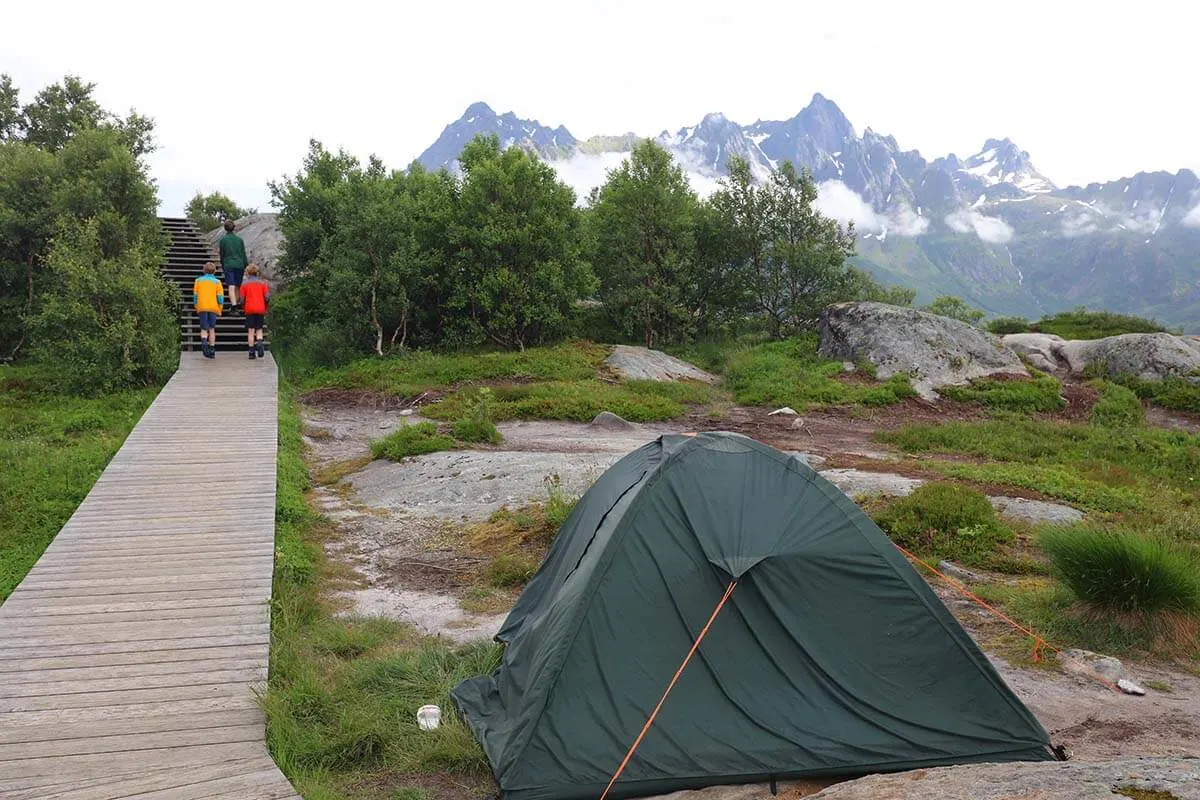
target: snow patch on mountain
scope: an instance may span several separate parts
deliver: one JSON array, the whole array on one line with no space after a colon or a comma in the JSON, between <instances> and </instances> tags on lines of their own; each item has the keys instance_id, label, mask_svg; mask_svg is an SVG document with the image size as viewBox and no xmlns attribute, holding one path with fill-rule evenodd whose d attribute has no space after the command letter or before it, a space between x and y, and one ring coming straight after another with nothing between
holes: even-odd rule
<instances>
[{"instance_id":1,"label":"snow patch on mountain","mask_svg":"<svg viewBox=\"0 0 1200 800\"><path fill-rule=\"evenodd\" d=\"M995 244L1003 244L1008 242L1013 238L1014 230L1008 223L999 218L986 216L973 209L968 208L956 211L944 217L946 224L954 231L960 233L967 233L972 232L980 239L985 242Z\"/></svg>"}]
</instances>

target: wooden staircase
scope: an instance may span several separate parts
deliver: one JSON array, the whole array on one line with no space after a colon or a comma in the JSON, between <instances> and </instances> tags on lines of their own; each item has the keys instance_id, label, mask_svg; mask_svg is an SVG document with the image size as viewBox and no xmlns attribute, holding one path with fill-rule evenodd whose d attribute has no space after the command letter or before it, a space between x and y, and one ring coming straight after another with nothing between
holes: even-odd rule
<instances>
[{"instance_id":1,"label":"wooden staircase","mask_svg":"<svg viewBox=\"0 0 1200 800\"><path fill-rule=\"evenodd\" d=\"M170 247L161 273L179 290L178 317L181 329L181 350L186 351L201 351L199 321L192 301L193 283L202 272L205 262L212 261L217 264L217 277L222 277L219 259L191 220L184 218L164 217L159 219L163 229L170 238ZM231 310L227 295L225 309L217 323L217 351L246 351L246 337L243 312Z\"/></svg>"}]
</instances>

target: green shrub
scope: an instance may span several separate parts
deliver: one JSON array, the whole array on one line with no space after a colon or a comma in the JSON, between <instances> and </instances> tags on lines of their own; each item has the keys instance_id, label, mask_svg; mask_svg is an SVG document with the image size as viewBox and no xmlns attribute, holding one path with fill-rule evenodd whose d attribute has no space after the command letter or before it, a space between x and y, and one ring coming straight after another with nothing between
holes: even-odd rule
<instances>
[{"instance_id":1,"label":"green shrub","mask_svg":"<svg viewBox=\"0 0 1200 800\"><path fill-rule=\"evenodd\" d=\"M1122 427L1139 426L1145 423L1145 413L1137 395L1130 389L1115 383L1104 382L1101 388L1101 394L1090 414L1091 424L1107 427Z\"/></svg>"},{"instance_id":2,"label":"green shrub","mask_svg":"<svg viewBox=\"0 0 1200 800\"><path fill-rule=\"evenodd\" d=\"M1200 567L1194 550L1161 538L1142 536L1131 532L1111 531L1085 525L1044 530L1037 541L1050 558L1056 575L1067 585L1078 599L1090 606L1108 611L1136 613L1164 611L1200 612Z\"/></svg>"},{"instance_id":3,"label":"green shrub","mask_svg":"<svg viewBox=\"0 0 1200 800\"><path fill-rule=\"evenodd\" d=\"M1028 332L1031 330L1032 324L1030 321L1022 317L997 317L987 323L986 328L988 331L996 335L1004 335Z\"/></svg>"},{"instance_id":4,"label":"green shrub","mask_svg":"<svg viewBox=\"0 0 1200 800\"><path fill-rule=\"evenodd\" d=\"M876 515L876 522L898 544L910 550L975 563L986 560L998 544L1010 538L1011 534L998 521L993 507L985 495L975 490L951 484L928 483L919 487L910 495L892 503Z\"/></svg>"},{"instance_id":5,"label":"green shrub","mask_svg":"<svg viewBox=\"0 0 1200 800\"><path fill-rule=\"evenodd\" d=\"M963 402L977 402L985 405L989 408L1030 413L1060 410L1066 404L1061 395L1061 384L1054 377L1038 373L1031 380L1015 379L979 378L972 380L968 386L947 386L938 388L938 392L951 399Z\"/></svg>"},{"instance_id":6,"label":"green shrub","mask_svg":"<svg viewBox=\"0 0 1200 800\"><path fill-rule=\"evenodd\" d=\"M518 555L505 553L495 558L487 568L485 576L488 584L496 588L513 588L525 585L533 576L538 567L528 559Z\"/></svg>"},{"instance_id":7,"label":"green shrub","mask_svg":"<svg viewBox=\"0 0 1200 800\"><path fill-rule=\"evenodd\" d=\"M395 431L382 439L371 442L371 453L376 458L384 458L394 461L399 461L408 456L418 455L453 449L455 445L454 439L438 432L437 426L431 422L423 422L413 425L405 424Z\"/></svg>"},{"instance_id":8,"label":"green shrub","mask_svg":"<svg viewBox=\"0 0 1200 800\"><path fill-rule=\"evenodd\" d=\"M649 381L631 381L615 384L594 380L583 380L571 382L530 383L495 387L494 419L548 419L588 422L601 412L607 410L633 422L665 421L685 415L688 404L707 402L716 396L715 390L706 385ZM472 393L463 391L448 395L438 402L424 408L423 413L430 418L448 420L463 418Z\"/></svg>"},{"instance_id":9,"label":"green shrub","mask_svg":"<svg viewBox=\"0 0 1200 800\"><path fill-rule=\"evenodd\" d=\"M498 444L503 441L503 437L494 424L487 420L463 419L452 423L452 436L461 442Z\"/></svg>"},{"instance_id":10,"label":"green shrub","mask_svg":"<svg viewBox=\"0 0 1200 800\"><path fill-rule=\"evenodd\" d=\"M726 361L725 379L737 402L746 405L773 406L789 406L799 410L816 405L862 404L880 406L893 404L916 395L905 375L895 375L886 382L866 385L857 381L836 380L844 375L842 363L821 357L817 351L818 337L814 334L779 342L771 342L742 348L729 354Z\"/></svg>"},{"instance_id":11,"label":"green shrub","mask_svg":"<svg viewBox=\"0 0 1200 800\"><path fill-rule=\"evenodd\" d=\"M104 258L98 223L94 221L64 228L53 242L46 266L45 287L37 312L30 322L31 351L36 360L54 367L47 374L57 388L79 394L97 395L122 388L158 385L166 381L177 367L179 355L179 329L175 314L176 293L157 272L161 253L146 245L136 245L115 259Z\"/></svg>"},{"instance_id":12,"label":"green shrub","mask_svg":"<svg viewBox=\"0 0 1200 800\"><path fill-rule=\"evenodd\" d=\"M1141 398L1163 408L1200 413L1200 381L1196 381L1196 376L1182 377L1172 376L1160 381L1145 381L1134 378L1114 377L1109 379L1118 382L1135 392Z\"/></svg>"},{"instance_id":13,"label":"green shrub","mask_svg":"<svg viewBox=\"0 0 1200 800\"><path fill-rule=\"evenodd\" d=\"M1161 332L1165 330L1161 325L1154 321L1134 316L1118 314L1105 311L1090 311L1081 308L1042 318L1032 328L1036 331L1060 336L1065 339L1097 339L1129 333L1148 333Z\"/></svg>"}]
</instances>

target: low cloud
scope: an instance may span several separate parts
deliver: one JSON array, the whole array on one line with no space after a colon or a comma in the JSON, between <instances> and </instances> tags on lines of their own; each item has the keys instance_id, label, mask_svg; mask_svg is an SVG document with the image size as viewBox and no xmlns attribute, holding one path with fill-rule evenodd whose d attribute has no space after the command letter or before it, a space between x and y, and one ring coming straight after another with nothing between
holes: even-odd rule
<instances>
[{"instance_id":1,"label":"low cloud","mask_svg":"<svg viewBox=\"0 0 1200 800\"><path fill-rule=\"evenodd\" d=\"M609 171L617 167L628 157L628 153L577 154L568 159L548 162L555 170L560 180L574 189L577 196L577 204L584 205L592 188L603 185L606 180Z\"/></svg>"},{"instance_id":2,"label":"low cloud","mask_svg":"<svg viewBox=\"0 0 1200 800\"><path fill-rule=\"evenodd\" d=\"M1013 228L1000 218L988 217L972 209L963 209L948 215L945 219L948 226L953 230L960 233L973 233L986 243L1001 244L1006 243L1012 239L1014 234Z\"/></svg>"},{"instance_id":3,"label":"low cloud","mask_svg":"<svg viewBox=\"0 0 1200 800\"><path fill-rule=\"evenodd\" d=\"M929 226L928 220L914 212L908 206L900 206L883 214L877 213L863 197L840 181L825 181L818 185L818 197L814 207L822 214L844 224L852 222L859 233L886 233L909 237L921 235Z\"/></svg>"},{"instance_id":4,"label":"low cloud","mask_svg":"<svg viewBox=\"0 0 1200 800\"><path fill-rule=\"evenodd\" d=\"M1081 214L1061 220L1061 235L1067 238L1073 238L1087 235L1099 231L1098 227L1093 219L1083 214Z\"/></svg>"},{"instance_id":5,"label":"low cloud","mask_svg":"<svg viewBox=\"0 0 1200 800\"><path fill-rule=\"evenodd\" d=\"M1200 203L1188 211L1182 219L1183 224L1190 227L1200 227Z\"/></svg>"}]
</instances>

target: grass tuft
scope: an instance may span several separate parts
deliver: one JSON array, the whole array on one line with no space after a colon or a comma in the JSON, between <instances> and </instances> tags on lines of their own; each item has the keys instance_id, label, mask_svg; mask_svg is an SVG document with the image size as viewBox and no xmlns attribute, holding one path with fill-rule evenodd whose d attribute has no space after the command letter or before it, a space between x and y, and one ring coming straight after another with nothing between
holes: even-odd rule
<instances>
[{"instance_id":1,"label":"grass tuft","mask_svg":"<svg viewBox=\"0 0 1200 800\"><path fill-rule=\"evenodd\" d=\"M1080 601L1093 608L1120 613L1139 614L1163 611L1177 611L1191 614L1200 612L1200 564L1193 549L1155 537L1147 537L1128 532L1100 529L1093 526L1081 525L1044 530L1038 538L1039 544L1051 559L1055 573Z\"/></svg>"},{"instance_id":2,"label":"grass tuft","mask_svg":"<svg viewBox=\"0 0 1200 800\"><path fill-rule=\"evenodd\" d=\"M436 424L429 422L423 422L412 425L405 424L384 438L371 443L371 453L376 458L384 458L394 461L401 461L406 457L453 449L455 445L454 438L439 433Z\"/></svg>"}]
</instances>

